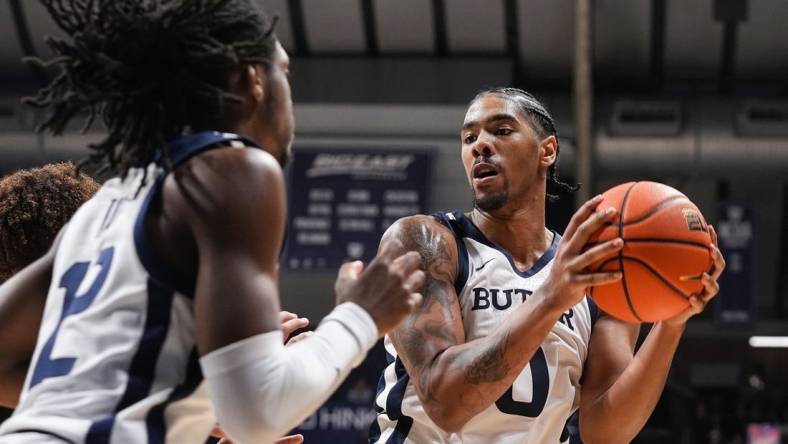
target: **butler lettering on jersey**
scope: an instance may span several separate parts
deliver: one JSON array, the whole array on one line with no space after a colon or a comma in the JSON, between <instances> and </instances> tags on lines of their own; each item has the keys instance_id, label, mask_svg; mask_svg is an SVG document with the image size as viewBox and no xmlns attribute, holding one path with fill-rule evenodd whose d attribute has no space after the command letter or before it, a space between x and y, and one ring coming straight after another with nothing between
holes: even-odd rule
<instances>
[{"instance_id":1,"label":"butler lettering on jersey","mask_svg":"<svg viewBox=\"0 0 788 444\"><path fill-rule=\"evenodd\" d=\"M515 300L522 304L526 301L528 296L532 295L534 291L523 289L505 289L476 287L471 290L473 297L473 302L472 311L490 309L501 310L505 310L511 307ZM561 315L559 322L567 326L570 330L574 331L574 327L571 320L574 315L574 311L570 308L568 311Z\"/></svg>"},{"instance_id":2,"label":"butler lettering on jersey","mask_svg":"<svg viewBox=\"0 0 788 444\"><path fill-rule=\"evenodd\" d=\"M472 289L473 299L472 311L493 308L499 310L505 310L511 307L514 299L520 303L524 303L529 295L533 294L534 291L522 289L505 289L476 287Z\"/></svg>"},{"instance_id":3,"label":"butler lettering on jersey","mask_svg":"<svg viewBox=\"0 0 788 444\"><path fill-rule=\"evenodd\" d=\"M574 315L574 311L571 307L568 311L561 315L560 319L559 317L559 322L562 323L567 326L570 330L574 331L575 329L572 323L571 319Z\"/></svg>"}]
</instances>

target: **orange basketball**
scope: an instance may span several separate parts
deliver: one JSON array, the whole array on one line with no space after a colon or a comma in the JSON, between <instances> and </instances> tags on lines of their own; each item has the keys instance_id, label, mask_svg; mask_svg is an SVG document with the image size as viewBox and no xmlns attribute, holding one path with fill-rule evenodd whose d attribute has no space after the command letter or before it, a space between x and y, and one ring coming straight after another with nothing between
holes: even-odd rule
<instances>
[{"instance_id":1,"label":"orange basketball","mask_svg":"<svg viewBox=\"0 0 788 444\"><path fill-rule=\"evenodd\" d=\"M702 291L701 274L710 269L712 262L709 249L711 240L708 227L700 211L685 195L673 188L659 183L644 181L621 184L604 193L599 209L614 207L617 211L614 221L595 234L589 242L594 244L618 237L623 239L624 245L618 254L594 264L589 268L594 271L621 271L624 277L618 282L591 288L591 295L601 309L622 320L630 322L653 322L670 318L689 306L688 297Z\"/></svg>"}]
</instances>

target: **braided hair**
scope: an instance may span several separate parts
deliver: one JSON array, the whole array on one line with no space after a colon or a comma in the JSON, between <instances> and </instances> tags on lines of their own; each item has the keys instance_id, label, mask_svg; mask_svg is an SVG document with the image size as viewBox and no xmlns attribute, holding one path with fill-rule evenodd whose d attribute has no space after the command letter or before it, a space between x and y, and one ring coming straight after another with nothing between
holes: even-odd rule
<instances>
[{"instance_id":1,"label":"braided hair","mask_svg":"<svg viewBox=\"0 0 788 444\"><path fill-rule=\"evenodd\" d=\"M93 153L80 164L102 165L101 173L106 170L125 176L129 168L146 165L161 155L165 165L170 165L165 143L189 131L213 129L228 122L232 114L225 104L242 102L242 98L227 91L230 71L244 64L258 64L269 69L276 45L273 29L276 19L272 21L250 0L41 0L57 25L69 35L67 39L48 37L45 41L57 55L47 62L29 57L26 62L44 67L55 66L59 72L37 95L22 100L33 106L52 110L38 128L60 135L74 116L88 115L82 131L89 129L96 118L101 118L109 132L102 141L88 146Z\"/></svg>"},{"instance_id":2,"label":"braided hair","mask_svg":"<svg viewBox=\"0 0 788 444\"><path fill-rule=\"evenodd\" d=\"M543 139L551 135L556 137L556 144L558 143L558 137L553 118L542 103L531 94L519 88L505 87L495 87L480 92L472 99L471 104L487 95L494 95L511 101L522 115L528 120L533 130ZM560 179L557 172L560 148L556 145L556 160L548 169L548 187L570 193L578 190L580 185L571 185ZM552 194L548 192L546 197L551 201L555 201L559 198L558 194Z\"/></svg>"}]
</instances>

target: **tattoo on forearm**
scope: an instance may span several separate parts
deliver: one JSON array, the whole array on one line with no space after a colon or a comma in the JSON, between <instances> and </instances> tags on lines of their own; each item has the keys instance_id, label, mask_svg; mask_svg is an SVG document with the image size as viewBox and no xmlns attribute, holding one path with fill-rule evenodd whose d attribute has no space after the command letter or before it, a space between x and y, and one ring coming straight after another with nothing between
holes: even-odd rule
<instances>
[{"instance_id":1,"label":"tattoo on forearm","mask_svg":"<svg viewBox=\"0 0 788 444\"><path fill-rule=\"evenodd\" d=\"M484 350L479 354L473 357L464 367L464 379L465 383L472 384L495 382L504 378L509 372L511 367L505 356L509 340L510 329L506 329L491 338L493 342Z\"/></svg>"},{"instance_id":2,"label":"tattoo on forearm","mask_svg":"<svg viewBox=\"0 0 788 444\"><path fill-rule=\"evenodd\" d=\"M430 381L431 373L428 367L433 362L433 358L444 350L454 344L455 340L453 333L444 323L432 320L427 320L416 327L402 328L395 333L395 339L402 353L418 368L418 384L426 401L436 401L430 389Z\"/></svg>"},{"instance_id":3,"label":"tattoo on forearm","mask_svg":"<svg viewBox=\"0 0 788 444\"><path fill-rule=\"evenodd\" d=\"M428 320L418 327L414 328L401 329L397 334L397 339L401 346L403 352L413 360L419 363L424 363L436 354L447 348L454 343L454 335L444 324L436 321Z\"/></svg>"}]
</instances>

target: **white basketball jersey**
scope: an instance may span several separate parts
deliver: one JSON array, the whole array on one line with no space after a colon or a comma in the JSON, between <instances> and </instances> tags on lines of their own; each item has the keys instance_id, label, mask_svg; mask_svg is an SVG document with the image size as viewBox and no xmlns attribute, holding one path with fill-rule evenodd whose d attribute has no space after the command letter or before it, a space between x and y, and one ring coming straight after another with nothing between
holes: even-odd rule
<instances>
[{"instance_id":1,"label":"white basketball jersey","mask_svg":"<svg viewBox=\"0 0 788 444\"><path fill-rule=\"evenodd\" d=\"M510 388L492 405L468 421L459 432L450 434L437 427L427 415L389 337L384 342L389 364L381 378L376 398L377 420L371 427L370 443L393 444L408 443L519 444L568 442L567 421L579 405L579 387L593 324L599 312L592 299L586 298L562 316ZM548 275L560 236L556 232L551 246L536 262L531 269L523 272L517 269L509 253L487 239L475 225L461 212L435 214L437 219L452 230L457 241L459 257L459 271L456 286L467 341L487 336L509 315L533 294Z\"/></svg>"},{"instance_id":2,"label":"white basketball jersey","mask_svg":"<svg viewBox=\"0 0 788 444\"><path fill-rule=\"evenodd\" d=\"M215 421L212 407L203 384L195 343L192 303L195 276L184 276L162 262L152 249L146 234L144 220L150 204L161 189L166 173L155 162L144 169L132 169L124 180L116 178L105 183L96 195L79 209L64 229L56 252L51 283L36 348L17 410L0 428L0 443L187 443L204 443ZM170 158L174 166L205 150L224 145L243 146L252 142L231 134L207 132L182 137L170 146Z\"/></svg>"}]
</instances>

